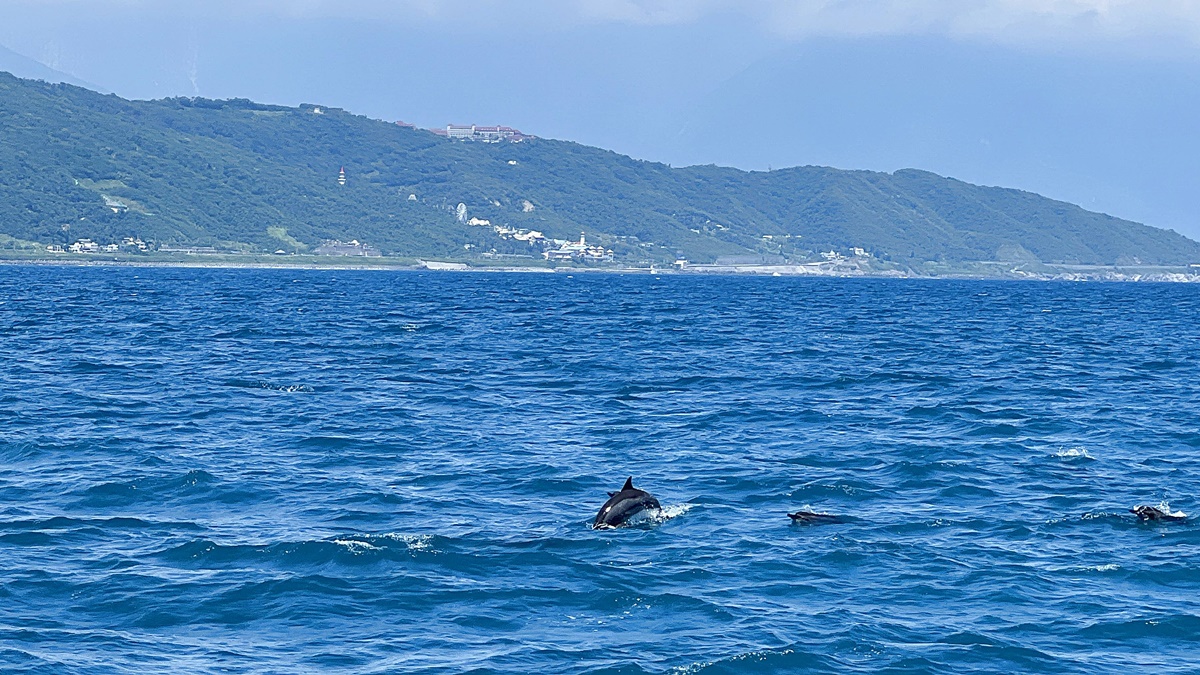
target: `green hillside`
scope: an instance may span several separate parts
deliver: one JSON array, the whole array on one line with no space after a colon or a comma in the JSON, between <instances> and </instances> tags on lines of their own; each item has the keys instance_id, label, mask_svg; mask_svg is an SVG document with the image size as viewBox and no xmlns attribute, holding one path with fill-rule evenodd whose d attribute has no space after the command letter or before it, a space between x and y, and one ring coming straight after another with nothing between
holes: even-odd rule
<instances>
[{"instance_id":1,"label":"green hillside","mask_svg":"<svg viewBox=\"0 0 1200 675\"><path fill-rule=\"evenodd\" d=\"M0 248L21 246L23 242L66 245L83 237L106 243L136 236L156 246L210 246L229 251L308 251L328 240L358 240L391 255L469 258L485 251L539 256L542 247L458 221L454 207L465 203L469 216L507 227L539 231L551 238L576 239L581 231L616 252L618 260L714 260L717 256L772 252L795 261L856 246L898 263L1008 260L1090 264L1178 264L1200 261L1200 244L1175 233L1113 218L1021 191L981 187L911 169L892 174L813 167L754 172L708 166L673 168L574 143L542 139L496 144L456 141L330 108L266 106L242 100L175 99L133 102L71 86L22 80L0 72ZM342 166L348 178L344 186L337 181Z\"/></svg>"}]
</instances>

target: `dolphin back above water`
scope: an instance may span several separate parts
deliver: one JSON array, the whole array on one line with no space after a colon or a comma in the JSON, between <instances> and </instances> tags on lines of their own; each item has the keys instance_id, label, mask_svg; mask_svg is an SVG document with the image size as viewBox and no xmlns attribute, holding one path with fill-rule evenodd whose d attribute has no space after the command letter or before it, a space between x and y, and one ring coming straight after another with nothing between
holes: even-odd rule
<instances>
[{"instance_id":1,"label":"dolphin back above water","mask_svg":"<svg viewBox=\"0 0 1200 675\"><path fill-rule=\"evenodd\" d=\"M1173 513L1167 508L1162 508L1144 505L1139 505L1129 510L1143 521L1153 521L1182 522L1187 519L1186 515L1182 513Z\"/></svg>"},{"instance_id":2,"label":"dolphin back above water","mask_svg":"<svg viewBox=\"0 0 1200 675\"><path fill-rule=\"evenodd\" d=\"M610 497L601 508L597 515L593 524L593 529L613 528L621 526L634 516L647 510L661 510L661 506L657 499L647 492L633 487L632 482L632 477L629 477L620 491L614 493L610 493Z\"/></svg>"},{"instance_id":3,"label":"dolphin back above water","mask_svg":"<svg viewBox=\"0 0 1200 675\"><path fill-rule=\"evenodd\" d=\"M806 524L835 524L845 522L840 516L830 514L803 510L787 514L793 523Z\"/></svg>"}]
</instances>

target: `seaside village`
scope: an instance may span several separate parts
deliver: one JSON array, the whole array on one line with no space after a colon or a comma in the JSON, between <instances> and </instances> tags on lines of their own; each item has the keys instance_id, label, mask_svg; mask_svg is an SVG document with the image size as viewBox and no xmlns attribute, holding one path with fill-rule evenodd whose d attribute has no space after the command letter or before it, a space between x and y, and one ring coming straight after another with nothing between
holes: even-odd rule
<instances>
[{"instance_id":1,"label":"seaside village","mask_svg":"<svg viewBox=\"0 0 1200 675\"><path fill-rule=\"evenodd\" d=\"M585 234L581 233L578 241L547 238L542 232L492 224L491 220L468 216L466 204L460 203L455 210L457 219L468 226L491 228L499 238L527 243L536 249L540 248L543 260L560 262L612 262L615 252L602 246L587 243ZM151 245L135 237L127 237L119 243L101 243L88 239L80 239L68 246L53 244L46 247L49 253L95 254L129 252L153 252L198 255L229 253L210 246ZM430 129L432 133L452 140L488 143L519 143L535 137L508 126L451 125L444 128ZM311 250L312 254L322 256L346 256L381 257L381 252L371 245L357 241L326 240ZM103 195L105 206L115 213L125 213L129 208L124 202L108 195ZM349 181L345 167L341 167L336 176L336 184L344 188ZM534 210L533 204L525 200L522 208L527 212ZM403 122L395 122L399 127L415 129L414 125ZM273 254L286 256L288 252L279 248ZM325 112L319 108L313 108L312 112L319 115ZM408 201L417 201L416 194L409 194ZM469 250L474 246L468 243L465 248Z\"/></svg>"},{"instance_id":2,"label":"seaside village","mask_svg":"<svg viewBox=\"0 0 1200 675\"><path fill-rule=\"evenodd\" d=\"M490 220L473 217L468 218L466 204L460 203L455 210L459 221L471 226L491 228L500 238L518 241L541 247L543 259L550 261L563 261L612 262L615 252L602 246L587 244L585 233L581 233L578 241L546 238L542 232L492 224ZM505 126L457 125L451 124L442 129L430 129L435 134L450 139L488 143L512 142L516 143L535 138L514 128ZM526 212L533 210L533 205L527 201L522 205ZM400 127L415 128L415 126L404 122L396 122ZM409 200L416 200L416 195L410 195ZM515 160L508 163L515 166Z\"/></svg>"},{"instance_id":3,"label":"seaside village","mask_svg":"<svg viewBox=\"0 0 1200 675\"><path fill-rule=\"evenodd\" d=\"M543 259L550 261L565 261L612 262L615 252L598 245L589 245L586 240L586 234L581 232L579 241L546 238L542 232L499 225L493 225L490 220L475 217L467 218L467 207L460 203L457 208L458 220L470 226L491 228L500 238L523 242L536 246L541 246Z\"/></svg>"},{"instance_id":4,"label":"seaside village","mask_svg":"<svg viewBox=\"0 0 1200 675\"><path fill-rule=\"evenodd\" d=\"M51 253L65 253L88 254L128 252L148 252L149 246L139 238L131 237L126 237L119 243L100 244L86 238L79 239L74 243L66 247L56 244L46 246L47 251Z\"/></svg>"},{"instance_id":5,"label":"seaside village","mask_svg":"<svg viewBox=\"0 0 1200 675\"><path fill-rule=\"evenodd\" d=\"M601 246L587 244L585 233L581 233L578 241L546 238L542 232L496 225L485 219L466 218L466 204L458 204L459 221L474 227L490 227L500 238L523 242L542 248L542 257L548 261L568 262L573 261L596 262L611 262L614 258L614 252ZM47 245L47 252L54 253L95 254L128 252L149 252L152 248L140 238L126 237L119 243L101 244L85 237L66 247L57 244ZM311 250L315 256L344 256L381 257L381 252L374 247L355 240L344 242L337 240L328 240ZM160 245L154 250L158 252L194 255L210 255L222 253L218 249L208 246L178 246ZM273 252L278 255L286 255L286 251L281 249Z\"/></svg>"},{"instance_id":6,"label":"seaside village","mask_svg":"<svg viewBox=\"0 0 1200 675\"><path fill-rule=\"evenodd\" d=\"M499 238L525 243L540 251L542 259L552 262L571 262L600 263L614 261L614 251L597 244L589 244L585 233L581 233L577 241L549 238L539 231L494 224L487 218L469 217L467 204L461 202L453 210L459 222L471 227L490 228ZM84 237L67 246L56 244L47 245L47 252L83 254L155 252L194 255L233 253L208 246L151 245L136 237L126 237L118 243L100 243ZM490 143L517 143L536 138L511 127L449 124L445 127L427 130L437 135L455 141ZM344 256L379 257L383 254L373 246L357 241L326 240L312 249L312 254L320 256ZM780 265L784 263L782 256L723 256L713 267ZM848 258L835 251L821 253L822 260L805 266L816 268L865 260L872 256L863 249L854 247ZM120 199L102 194L106 207L119 214L128 211L130 207ZM336 184L345 188L349 180L344 166L336 174ZM678 269L710 266L694 266L681 259L674 262ZM524 200L522 207L526 213L534 209L534 204ZM402 128L417 129L414 125L403 122L395 122ZM288 251L280 249L273 251L277 255L289 255ZM764 242L773 243L773 236L763 235ZM314 114L325 114L320 108L312 108ZM417 201L416 194L409 194L408 201ZM475 247L468 243L465 247L468 251Z\"/></svg>"}]
</instances>

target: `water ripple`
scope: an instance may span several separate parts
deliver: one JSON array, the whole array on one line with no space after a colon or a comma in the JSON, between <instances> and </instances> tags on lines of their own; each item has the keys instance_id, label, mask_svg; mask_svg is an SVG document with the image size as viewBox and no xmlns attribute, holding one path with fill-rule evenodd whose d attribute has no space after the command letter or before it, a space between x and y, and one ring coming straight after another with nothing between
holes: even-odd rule
<instances>
[{"instance_id":1,"label":"water ripple","mask_svg":"<svg viewBox=\"0 0 1200 675\"><path fill-rule=\"evenodd\" d=\"M0 271L0 409L0 672L88 674L159 672L804 673L1193 672L1200 624L1200 521L1140 523L1127 509L1138 503L1197 513L1200 437L1200 297L1184 285L526 275L4 266ZM659 498L665 511L630 528L594 532L589 526L600 503L630 475ZM793 525L785 514L800 509L837 515L835 524Z\"/></svg>"}]
</instances>

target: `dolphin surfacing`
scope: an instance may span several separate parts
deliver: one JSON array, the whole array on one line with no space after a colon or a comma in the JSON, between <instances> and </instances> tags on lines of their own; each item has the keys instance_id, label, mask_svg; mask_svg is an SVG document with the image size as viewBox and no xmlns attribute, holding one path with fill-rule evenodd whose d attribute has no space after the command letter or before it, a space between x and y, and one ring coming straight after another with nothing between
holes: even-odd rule
<instances>
[{"instance_id":1,"label":"dolphin surfacing","mask_svg":"<svg viewBox=\"0 0 1200 675\"><path fill-rule=\"evenodd\" d=\"M632 517L647 510L661 510L661 506L657 499L647 492L633 487L632 482L632 477L629 477L620 491L613 493L609 493L610 497L600 509L593 524L593 529L615 528L624 524Z\"/></svg>"},{"instance_id":2,"label":"dolphin surfacing","mask_svg":"<svg viewBox=\"0 0 1200 675\"><path fill-rule=\"evenodd\" d=\"M787 514L793 523L804 524L835 524L845 522L842 518L836 515L802 510L792 513Z\"/></svg>"},{"instance_id":3,"label":"dolphin surfacing","mask_svg":"<svg viewBox=\"0 0 1200 675\"><path fill-rule=\"evenodd\" d=\"M1144 505L1139 505L1129 510L1134 514L1142 521L1153 521L1182 522L1188 518L1181 513L1172 513L1167 509Z\"/></svg>"}]
</instances>

